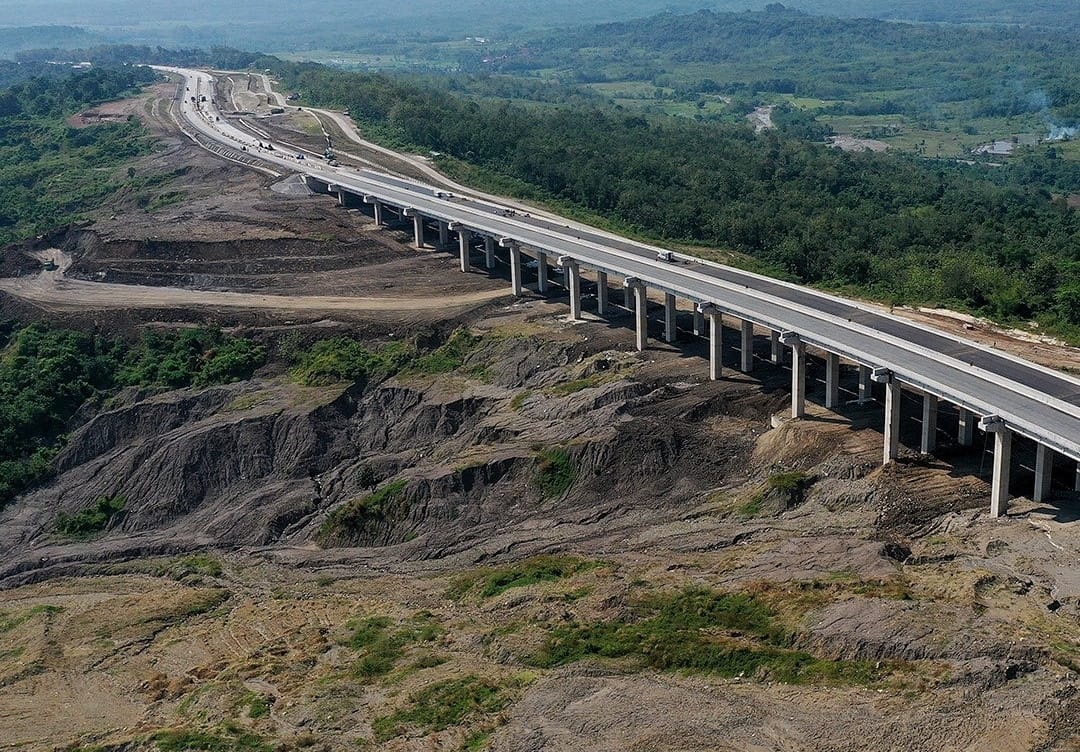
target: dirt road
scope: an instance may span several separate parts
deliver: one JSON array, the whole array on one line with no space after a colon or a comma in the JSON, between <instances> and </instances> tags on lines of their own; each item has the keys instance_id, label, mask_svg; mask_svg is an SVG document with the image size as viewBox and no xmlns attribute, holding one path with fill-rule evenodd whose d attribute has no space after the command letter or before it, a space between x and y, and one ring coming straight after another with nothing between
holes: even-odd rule
<instances>
[{"instance_id":1,"label":"dirt road","mask_svg":"<svg viewBox=\"0 0 1080 752\"><path fill-rule=\"evenodd\" d=\"M414 297L354 297L350 296L274 295L93 282L69 278L64 275L74 260L67 254L55 249L32 254L43 262L51 260L58 266L53 270L43 269L38 275L0 279L0 291L30 302L48 311L94 310L137 308L233 308L283 311L388 311L392 312L433 311L444 312L448 310L473 306L504 296L505 290L487 290L447 296Z\"/></svg>"}]
</instances>

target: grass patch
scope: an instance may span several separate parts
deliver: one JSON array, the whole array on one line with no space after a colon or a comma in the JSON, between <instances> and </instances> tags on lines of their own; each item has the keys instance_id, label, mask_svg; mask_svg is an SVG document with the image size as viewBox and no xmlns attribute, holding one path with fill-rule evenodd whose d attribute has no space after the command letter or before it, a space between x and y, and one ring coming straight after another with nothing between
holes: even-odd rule
<instances>
[{"instance_id":1,"label":"grass patch","mask_svg":"<svg viewBox=\"0 0 1080 752\"><path fill-rule=\"evenodd\" d=\"M253 692L249 692L242 703L246 706L248 717L252 719L258 719L269 715L270 709L270 705L266 697L260 694Z\"/></svg>"},{"instance_id":2,"label":"grass patch","mask_svg":"<svg viewBox=\"0 0 1080 752\"><path fill-rule=\"evenodd\" d=\"M392 671L409 648L421 644L432 644L444 635L444 629L435 622L430 613L421 612L395 628L392 620L384 616L370 617L352 622L347 625L351 632L342 643L361 654L353 671L359 678L372 679L384 676ZM415 663L414 668L425 668L419 663L427 663L425 655ZM430 665L438 665L439 661Z\"/></svg>"},{"instance_id":3,"label":"grass patch","mask_svg":"<svg viewBox=\"0 0 1080 752\"><path fill-rule=\"evenodd\" d=\"M510 407L513 411L517 412L521 410L525 403L532 394L532 390L525 389L514 395L510 402Z\"/></svg>"},{"instance_id":4,"label":"grass patch","mask_svg":"<svg viewBox=\"0 0 1080 752\"><path fill-rule=\"evenodd\" d=\"M544 498L556 498L562 496L573 484L577 476L577 472L571 457L565 448L545 448L539 450L536 456L532 475L532 479Z\"/></svg>"},{"instance_id":5,"label":"grass patch","mask_svg":"<svg viewBox=\"0 0 1080 752\"><path fill-rule=\"evenodd\" d=\"M560 580L582 571L604 565L600 562L588 561L570 556L539 556L520 561L506 566L483 568L456 578L447 593L450 598L459 599L476 590L480 598L493 597L513 588L523 587L544 582L552 582Z\"/></svg>"},{"instance_id":6,"label":"grass patch","mask_svg":"<svg viewBox=\"0 0 1080 752\"><path fill-rule=\"evenodd\" d=\"M4 634L13 630L30 620L35 616L43 614L49 616L60 613L64 610L62 607L48 604L42 604L30 608L21 613L12 615L0 611L0 634Z\"/></svg>"},{"instance_id":7,"label":"grass patch","mask_svg":"<svg viewBox=\"0 0 1080 752\"><path fill-rule=\"evenodd\" d=\"M497 713L509 705L510 699L500 686L488 680L471 675L462 678L445 680L430 685L411 696L406 706L389 715L377 717L372 723L376 743L383 743L414 728L426 734L480 719Z\"/></svg>"},{"instance_id":8,"label":"grass patch","mask_svg":"<svg viewBox=\"0 0 1080 752\"><path fill-rule=\"evenodd\" d=\"M601 381L601 377L598 373L590 376L561 383L556 385L551 388L551 392L557 396L566 396L590 388L598 386Z\"/></svg>"},{"instance_id":9,"label":"grass patch","mask_svg":"<svg viewBox=\"0 0 1080 752\"><path fill-rule=\"evenodd\" d=\"M126 504L126 499L121 496L110 497L102 495L98 497L89 507L72 515L68 515L62 512L57 515L55 526L58 534L64 537L76 539L83 539L106 530L122 517Z\"/></svg>"},{"instance_id":10,"label":"grass patch","mask_svg":"<svg viewBox=\"0 0 1080 752\"><path fill-rule=\"evenodd\" d=\"M178 580L191 575L215 577L220 577L224 571L221 561L215 557L204 554L196 554L177 559L169 563L164 573Z\"/></svg>"},{"instance_id":11,"label":"grass patch","mask_svg":"<svg viewBox=\"0 0 1080 752\"><path fill-rule=\"evenodd\" d=\"M150 741L154 743L160 752L271 752L272 748L262 737L242 729L234 724L225 724L220 732L203 731L188 729L173 729L158 732L150 737Z\"/></svg>"},{"instance_id":12,"label":"grass patch","mask_svg":"<svg viewBox=\"0 0 1080 752\"><path fill-rule=\"evenodd\" d=\"M318 536L319 542L323 545L341 545L357 541L385 520L397 507L401 506L407 501L405 491L408 483L407 479L399 479L390 482L367 496L349 502L333 511L322 524Z\"/></svg>"},{"instance_id":13,"label":"grass patch","mask_svg":"<svg viewBox=\"0 0 1080 752\"><path fill-rule=\"evenodd\" d=\"M748 500L734 508L737 515L744 517L754 517L766 512L780 513L799 505L803 502L806 490L815 482L816 478L801 472L795 471L772 475Z\"/></svg>"},{"instance_id":14,"label":"grass patch","mask_svg":"<svg viewBox=\"0 0 1080 752\"><path fill-rule=\"evenodd\" d=\"M543 647L531 660L534 665L545 668L563 665L590 657L629 660L639 666L663 670L684 670L728 677L745 676L788 683L866 684L882 678L885 673L870 661L830 661L790 648L794 636L778 620L775 613L760 599L748 593L720 593L705 589L689 589L677 593L654 596L639 602L631 616L613 621L561 626L552 631Z\"/></svg>"}]
</instances>

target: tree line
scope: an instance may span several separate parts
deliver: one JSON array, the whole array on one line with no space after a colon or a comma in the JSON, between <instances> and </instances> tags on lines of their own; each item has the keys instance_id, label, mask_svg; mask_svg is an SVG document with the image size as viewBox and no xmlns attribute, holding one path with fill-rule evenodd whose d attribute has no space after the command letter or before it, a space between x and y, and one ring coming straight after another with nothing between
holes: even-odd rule
<instances>
[{"instance_id":1,"label":"tree line","mask_svg":"<svg viewBox=\"0 0 1080 752\"><path fill-rule=\"evenodd\" d=\"M755 134L745 125L697 123L685 119L632 116L607 108L528 108L501 102L477 101L388 75L338 72L315 64L277 63L274 68L290 88L303 92L310 103L348 108L361 125L390 142L436 151L517 181L533 197L556 200L603 215L635 233L674 241L722 246L748 254L773 272L801 282L848 289L895 302L950 305L1005 319L1034 317L1062 332L1080 333L1080 309L1072 305L1080 288L1080 221L1076 211L1038 185L1017 185L980 167L887 154L848 154L775 131Z\"/></svg>"}]
</instances>

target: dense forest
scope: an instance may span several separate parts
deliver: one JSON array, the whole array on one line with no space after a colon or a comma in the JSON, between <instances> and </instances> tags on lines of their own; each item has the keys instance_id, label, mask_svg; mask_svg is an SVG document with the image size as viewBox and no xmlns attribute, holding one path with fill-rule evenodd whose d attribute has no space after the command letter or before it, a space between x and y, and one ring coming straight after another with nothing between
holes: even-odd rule
<instances>
[{"instance_id":1,"label":"dense forest","mask_svg":"<svg viewBox=\"0 0 1080 752\"><path fill-rule=\"evenodd\" d=\"M157 77L149 68L125 67L113 69L99 69L60 76L35 76L0 91L0 244L49 230L77 218L80 213L96 207L122 187L121 181L110 169L150 149L149 141L138 121L108 124L80 129L70 127L64 118L92 103L114 99Z\"/></svg>"},{"instance_id":2,"label":"dense forest","mask_svg":"<svg viewBox=\"0 0 1080 752\"><path fill-rule=\"evenodd\" d=\"M462 56L462 65L471 70L488 69L519 73L542 72L544 76L576 81L647 80L660 87L689 88L698 92L744 95L771 92L842 101L834 111L867 114L902 112L922 116L933 104L967 102L972 116L1003 116L1044 111L1059 119L1080 120L1080 70L1076 65L1076 36L1072 33L1024 28L971 28L942 25L923 25L812 16L779 6L761 13L718 13L704 10L691 15L664 14L644 19L564 30L526 38L522 42Z\"/></svg>"},{"instance_id":3,"label":"dense forest","mask_svg":"<svg viewBox=\"0 0 1080 752\"><path fill-rule=\"evenodd\" d=\"M158 386L163 387L204 386L246 378L265 360L265 348L251 340L225 335L217 330L199 328L164 334L149 330L138 343L131 345L119 339L87 335L38 323L20 328L10 323L0 323L0 506L47 473L51 461L63 443L63 434L76 411L90 398L103 397L124 386Z\"/></svg>"},{"instance_id":4,"label":"dense forest","mask_svg":"<svg viewBox=\"0 0 1080 752\"><path fill-rule=\"evenodd\" d=\"M310 102L349 108L355 118L384 138L432 150L514 180L530 195L590 210L640 234L676 241L724 246L749 254L767 267L798 281L859 290L885 300L949 304L1006 319L1035 317L1047 325L1075 333L1080 325L1080 220L1076 211L1040 188L1001 184L968 166L901 156L848 154L773 131L755 135L746 125L703 124L672 118L651 119L603 109L554 108L538 110L503 103L474 101L379 74L348 74L316 65L279 63L276 70L291 88L304 92Z\"/></svg>"}]
</instances>

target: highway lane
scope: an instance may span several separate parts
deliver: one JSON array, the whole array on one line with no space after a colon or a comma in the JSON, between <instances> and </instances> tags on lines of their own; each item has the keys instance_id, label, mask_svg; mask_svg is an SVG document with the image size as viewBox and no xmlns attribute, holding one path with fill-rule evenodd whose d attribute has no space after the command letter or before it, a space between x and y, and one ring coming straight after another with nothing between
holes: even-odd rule
<instances>
[{"instance_id":1,"label":"highway lane","mask_svg":"<svg viewBox=\"0 0 1080 752\"><path fill-rule=\"evenodd\" d=\"M1080 382L1038 366L918 325L897 317L887 316L844 300L733 268L716 265L702 265L701 270L716 279L753 288L763 293L855 322L895 337L917 343L924 347L975 367L990 371L1076 406L1080 406ZM647 259L654 259L661 249L596 231L574 227L575 237L598 244L611 246ZM565 234L571 226L559 224L541 216L525 215L518 211L517 219L538 228ZM421 195L426 192L406 180L371 172L370 177L379 177L381 181ZM497 215L500 208L469 200L465 197L454 197L457 202L474 205ZM358 171L363 174L371 171Z\"/></svg>"},{"instance_id":2,"label":"highway lane","mask_svg":"<svg viewBox=\"0 0 1080 752\"><path fill-rule=\"evenodd\" d=\"M285 145L278 145L275 152L255 151L260 158L304 172L358 194L373 194L390 204L413 207L431 218L459 222L488 234L513 238L525 246L573 257L585 265L620 275L634 275L650 286L695 300L716 303L725 311L767 326L799 332L804 340L868 365L888 367L904 382L926 390L982 415L999 414L1016 430L1045 443L1064 454L1080 459L1080 381L946 334L815 291L699 260L670 264L656 261L656 248L577 225L572 226L520 211L506 217L504 206L463 196L439 198L431 187L373 171L331 167L315 160L296 160ZM181 111L205 136L254 146L253 136L232 126L207 102L199 113L185 97ZM183 71L190 78L200 82L191 89L213 96L207 74Z\"/></svg>"}]
</instances>

